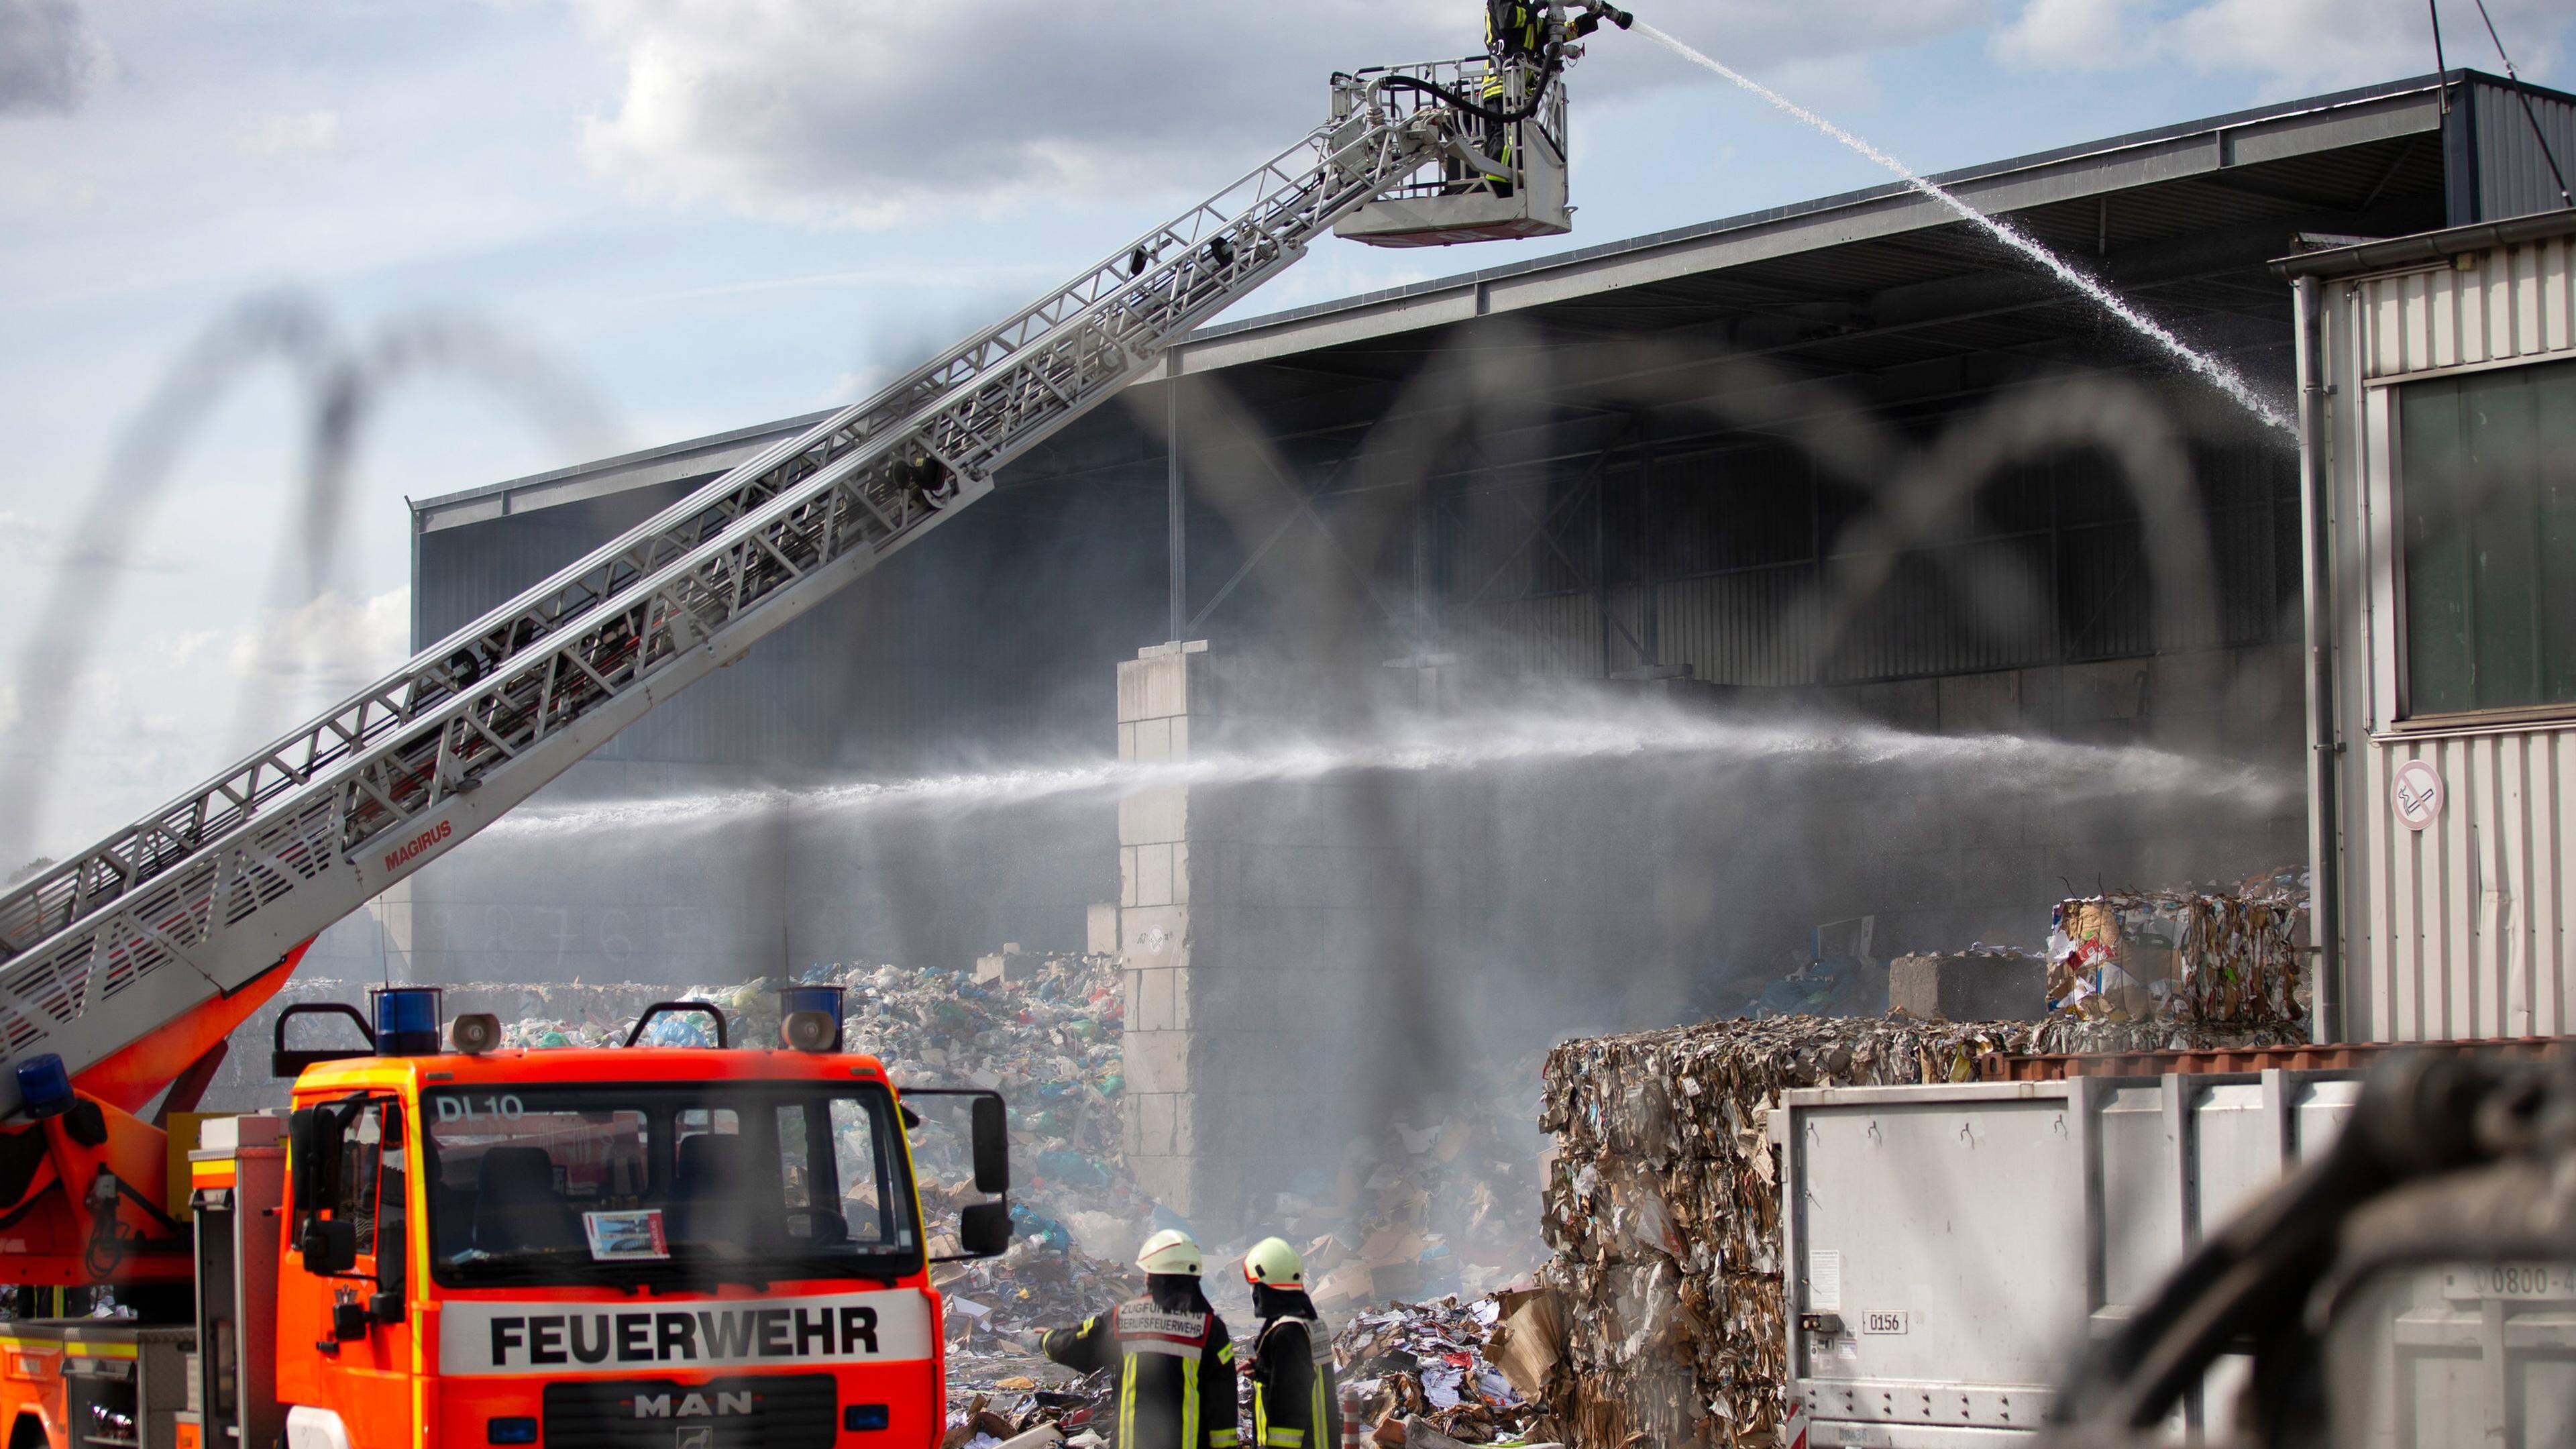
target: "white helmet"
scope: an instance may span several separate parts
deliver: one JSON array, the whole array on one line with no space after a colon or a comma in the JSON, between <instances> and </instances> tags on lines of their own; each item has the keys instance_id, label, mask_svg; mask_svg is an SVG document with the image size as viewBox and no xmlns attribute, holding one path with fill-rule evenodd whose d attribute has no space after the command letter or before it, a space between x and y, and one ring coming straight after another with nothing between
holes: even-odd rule
<instances>
[{"instance_id":1,"label":"white helmet","mask_svg":"<svg viewBox=\"0 0 2576 1449\"><path fill-rule=\"evenodd\" d=\"M1256 1286L1302 1290L1306 1287L1301 1255L1284 1239L1275 1236L1261 1241L1248 1252L1243 1263L1243 1271L1247 1282Z\"/></svg>"},{"instance_id":2,"label":"white helmet","mask_svg":"<svg viewBox=\"0 0 2576 1449\"><path fill-rule=\"evenodd\" d=\"M1136 1261L1139 1268L1149 1274L1169 1274L1198 1276L1203 1270L1200 1246L1185 1232L1167 1229L1154 1234L1143 1244Z\"/></svg>"}]
</instances>

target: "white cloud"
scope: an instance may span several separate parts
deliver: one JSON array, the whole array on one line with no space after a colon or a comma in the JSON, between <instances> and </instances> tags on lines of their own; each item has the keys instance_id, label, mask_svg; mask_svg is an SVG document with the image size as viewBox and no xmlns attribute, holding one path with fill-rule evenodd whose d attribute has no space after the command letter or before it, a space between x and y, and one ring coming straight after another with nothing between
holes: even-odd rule
<instances>
[{"instance_id":1,"label":"white cloud","mask_svg":"<svg viewBox=\"0 0 2576 1449\"><path fill-rule=\"evenodd\" d=\"M0 0L0 115L41 113L67 114L78 109L99 81L113 72L113 55L74 0Z\"/></svg>"},{"instance_id":2,"label":"white cloud","mask_svg":"<svg viewBox=\"0 0 2576 1449\"><path fill-rule=\"evenodd\" d=\"M282 689L318 708L370 682L408 656L408 587L360 598L327 591L294 610L268 610L255 626L233 632L224 654L229 674L246 688ZM185 634L171 639L174 654L187 658L201 657L211 639Z\"/></svg>"},{"instance_id":3,"label":"white cloud","mask_svg":"<svg viewBox=\"0 0 2576 1449\"><path fill-rule=\"evenodd\" d=\"M323 109L301 112L271 112L245 118L233 131L233 145L242 155L258 158L336 153L340 144L340 117L335 111Z\"/></svg>"},{"instance_id":4,"label":"white cloud","mask_svg":"<svg viewBox=\"0 0 2576 1449\"><path fill-rule=\"evenodd\" d=\"M1992 45L1997 56L2008 63L2036 68L2089 70L2127 63L2121 47L2123 34L2135 23L2136 0L2031 0L2024 12L1995 35Z\"/></svg>"},{"instance_id":5,"label":"white cloud","mask_svg":"<svg viewBox=\"0 0 2576 1449\"><path fill-rule=\"evenodd\" d=\"M64 538L64 531L52 522L10 509L0 509L0 556L22 564L100 568L159 573L185 572L193 566L191 560L180 554L159 549L138 548L130 542L113 554L73 549Z\"/></svg>"},{"instance_id":6,"label":"white cloud","mask_svg":"<svg viewBox=\"0 0 2576 1449\"><path fill-rule=\"evenodd\" d=\"M2428 72L2434 61L2428 12L2420 0L2200 0L2196 3L2152 4L2145 0L2029 0L2019 14L1996 34L1991 45L1998 60L2028 69L2103 70L2179 64L2197 72L2253 75L2275 93L2357 84ZM2549 71L2568 23L2564 0L2489 0L2489 9L2526 75ZM2501 69L2473 9L2456 5L2445 30L2451 64Z\"/></svg>"},{"instance_id":7,"label":"white cloud","mask_svg":"<svg viewBox=\"0 0 2576 1449\"><path fill-rule=\"evenodd\" d=\"M1203 182L1282 147L1325 116L1325 81L1334 70L1473 52L1482 37L1473 0L1309 0L1297 6L1210 5L1203 0L960 0L932 6L895 6L880 0L571 0L591 37L624 73L617 105L586 123L583 155L597 171L651 197L714 202L763 217L867 226L890 226L929 205L1012 211L1061 203L1068 194L1116 195ZM1690 28L1727 37L1729 56L1745 64L1771 64L1884 50L1978 22L1988 0L1928 0L1893 8L1867 0L1821 0L1791 8L1759 0L1721 0L1701 7ZM1607 33L1592 43L1603 56L1643 43ZM1675 73L1643 66L1626 74L1651 86Z\"/></svg>"}]
</instances>

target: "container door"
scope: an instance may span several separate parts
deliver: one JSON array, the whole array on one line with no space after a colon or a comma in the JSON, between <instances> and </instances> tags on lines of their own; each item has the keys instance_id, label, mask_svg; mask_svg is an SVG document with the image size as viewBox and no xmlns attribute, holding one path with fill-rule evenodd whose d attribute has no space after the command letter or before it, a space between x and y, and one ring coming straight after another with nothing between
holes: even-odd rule
<instances>
[{"instance_id":1,"label":"container door","mask_svg":"<svg viewBox=\"0 0 2576 1449\"><path fill-rule=\"evenodd\" d=\"M1948 1099L1880 1100L1803 1109L1798 1120L1797 1262L1790 1264L1800 1387L1823 1443L1829 1420L1891 1426L1899 1444L1913 1441L1904 1430L2026 1432L2038 1427L2051 1385L2082 1338L2087 1301L2085 1191L2075 1121L2065 1097Z\"/></svg>"}]
</instances>

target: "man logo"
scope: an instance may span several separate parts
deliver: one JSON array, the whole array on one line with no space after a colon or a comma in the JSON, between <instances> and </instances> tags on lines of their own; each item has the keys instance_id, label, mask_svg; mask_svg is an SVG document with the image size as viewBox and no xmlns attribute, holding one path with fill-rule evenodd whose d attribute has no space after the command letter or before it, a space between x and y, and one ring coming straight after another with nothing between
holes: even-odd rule
<instances>
[{"instance_id":1,"label":"man logo","mask_svg":"<svg viewBox=\"0 0 2576 1449\"><path fill-rule=\"evenodd\" d=\"M714 1449L714 1430L712 1426L693 1426L675 1430L674 1449Z\"/></svg>"},{"instance_id":2,"label":"man logo","mask_svg":"<svg viewBox=\"0 0 2576 1449\"><path fill-rule=\"evenodd\" d=\"M638 1395L632 1400L634 1416L639 1419L687 1419L749 1415L754 1413L755 1395L748 1391L725 1391L710 1395L698 1392Z\"/></svg>"}]
</instances>

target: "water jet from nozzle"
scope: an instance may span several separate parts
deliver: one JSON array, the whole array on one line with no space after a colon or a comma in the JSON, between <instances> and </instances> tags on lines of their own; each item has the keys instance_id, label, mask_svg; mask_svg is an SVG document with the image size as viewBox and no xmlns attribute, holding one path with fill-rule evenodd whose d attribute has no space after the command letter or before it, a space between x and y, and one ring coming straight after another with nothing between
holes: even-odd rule
<instances>
[{"instance_id":1,"label":"water jet from nozzle","mask_svg":"<svg viewBox=\"0 0 2576 1449\"><path fill-rule=\"evenodd\" d=\"M1647 23L1639 23L1635 30L1681 57L1707 69L1896 175L1904 184L1976 226L2001 243L2042 266L2063 283L2112 315L2116 320L2204 378L2264 423L2294 437L2298 426L2288 413L2263 398L2251 382L2226 364L2189 345L2164 326L2150 319L2021 229L1981 211L1868 142L1758 82Z\"/></svg>"}]
</instances>

